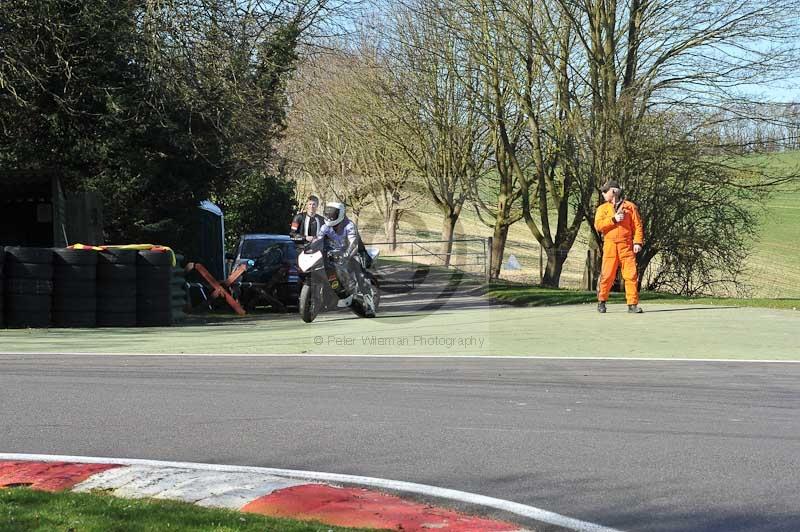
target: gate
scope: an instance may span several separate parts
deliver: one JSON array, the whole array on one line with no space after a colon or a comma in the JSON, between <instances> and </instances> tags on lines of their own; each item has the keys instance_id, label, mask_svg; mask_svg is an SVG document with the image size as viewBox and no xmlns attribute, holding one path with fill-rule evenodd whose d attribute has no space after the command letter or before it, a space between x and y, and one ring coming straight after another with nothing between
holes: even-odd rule
<instances>
[{"instance_id":1,"label":"gate","mask_svg":"<svg viewBox=\"0 0 800 532\"><path fill-rule=\"evenodd\" d=\"M490 266L491 238L486 239L454 239L450 253L445 253L441 251L447 242L443 240L430 240L398 241L394 243L388 242L377 242L365 243L366 248L377 248L380 252L377 264L396 262L416 268L417 266L436 267L469 275L475 277L480 277L487 283L490 279Z\"/></svg>"}]
</instances>

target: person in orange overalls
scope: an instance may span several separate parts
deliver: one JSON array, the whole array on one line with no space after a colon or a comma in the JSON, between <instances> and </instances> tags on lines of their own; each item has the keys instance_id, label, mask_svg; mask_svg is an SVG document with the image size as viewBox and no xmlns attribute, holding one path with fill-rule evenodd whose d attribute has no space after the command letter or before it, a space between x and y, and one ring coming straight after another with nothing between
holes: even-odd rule
<instances>
[{"instance_id":1,"label":"person in orange overalls","mask_svg":"<svg viewBox=\"0 0 800 532\"><path fill-rule=\"evenodd\" d=\"M636 256L642 249L644 238L643 224L637 206L622 197L622 191L618 182L610 180L600 188L606 202L598 207L595 218L595 229L603 235L603 253L601 273L598 284L598 312L606 313L606 303L617 273L617 269L621 265L624 282L628 312L638 314L644 311L639 307L638 278Z\"/></svg>"}]
</instances>

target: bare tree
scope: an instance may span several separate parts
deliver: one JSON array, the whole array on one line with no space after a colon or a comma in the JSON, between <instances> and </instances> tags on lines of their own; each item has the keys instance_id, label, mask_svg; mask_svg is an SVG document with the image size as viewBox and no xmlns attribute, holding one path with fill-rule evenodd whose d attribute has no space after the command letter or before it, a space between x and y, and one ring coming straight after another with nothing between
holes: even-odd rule
<instances>
[{"instance_id":1,"label":"bare tree","mask_svg":"<svg viewBox=\"0 0 800 532\"><path fill-rule=\"evenodd\" d=\"M365 207L374 205L381 215L387 240L395 243L397 230L412 173L403 152L383 134L382 130L391 116L388 107L389 103L378 89L383 84L383 66L373 50L363 48L359 50L340 50L337 54L330 53L307 74L315 80L295 103L291 124L291 134L295 137L290 152L296 166L317 188L346 203L357 219ZM393 124L395 130L403 124Z\"/></svg>"},{"instance_id":2,"label":"bare tree","mask_svg":"<svg viewBox=\"0 0 800 532\"><path fill-rule=\"evenodd\" d=\"M410 137L411 133L400 115L396 112L397 102L392 96L392 92L386 90L393 78L391 62L377 38L367 38L371 33L362 33L357 45L350 53L352 57L351 68L348 77L352 87L351 99L352 103L346 115L354 131L356 140L357 165L382 220L386 239L394 249L396 245L398 225L405 209L406 201L411 197L415 174L407 153L396 140Z\"/></svg>"},{"instance_id":3,"label":"bare tree","mask_svg":"<svg viewBox=\"0 0 800 532\"><path fill-rule=\"evenodd\" d=\"M661 114L639 124L640 134L633 147L639 156L629 163L630 187L636 190L636 199L645 224L647 244L637 259L642 271L650 267L646 288L688 295L727 293L740 289L740 279L746 268L749 244L756 238L757 220L752 206L759 203L764 192L762 187L726 186L742 180L743 167L730 165L725 157L709 157L703 154L704 146L685 133L685 125L680 117L669 118ZM752 175L750 180L754 185L759 182L757 175Z\"/></svg>"},{"instance_id":4,"label":"bare tree","mask_svg":"<svg viewBox=\"0 0 800 532\"><path fill-rule=\"evenodd\" d=\"M513 83L509 69L513 62L499 27L504 24L507 14L497 10L493 2L486 0L468 1L461 3L454 3L446 10L441 10L444 25L457 32L463 41L471 70L466 76L474 76L477 83L468 86L475 88L470 97L476 100L479 112L487 130L487 143L491 150L489 161L492 165L491 171L483 173L479 179L470 182L470 200L482 222L492 228L492 241L490 273L493 277L499 276L509 228L523 217L519 207L525 193L520 169L526 167L526 140L524 136L524 117L516 104Z\"/></svg>"},{"instance_id":5,"label":"bare tree","mask_svg":"<svg viewBox=\"0 0 800 532\"><path fill-rule=\"evenodd\" d=\"M364 181L356 164L358 145L352 122L348 118L344 102L351 97L352 87L346 74L348 70L347 57L340 55L327 54L321 58L309 61L302 67L296 82L304 85L304 90L295 92L289 117L287 140L282 147L282 151L288 160L289 172L295 179L312 183L311 189L322 194L325 201L345 201L356 218L372 201L369 184Z\"/></svg>"},{"instance_id":6,"label":"bare tree","mask_svg":"<svg viewBox=\"0 0 800 532\"><path fill-rule=\"evenodd\" d=\"M707 180L715 178L717 190L710 187L698 187L693 194L709 199L725 189L730 199L753 187L764 187L792 176L773 176L750 170L745 177L707 158L727 151L707 131L706 118L714 116L713 110L736 109L738 113L754 102L743 91L748 84L785 78L797 58L798 22L792 15L798 8L797 0L747 2L740 0L691 1L685 0L647 0L584 2L565 0L546 1L534 7L530 2L509 0L503 3L504 12L512 13L522 29L511 33L510 44L526 66L544 65L538 70L553 78L549 101L560 112L547 121L554 128L550 138L557 140L558 158L555 165L562 167L565 180L573 176L579 183L579 210L591 225L598 200L597 190L601 183L613 177L625 183L644 211L658 218L668 211L646 204L654 200L679 211L684 207L674 195L649 197L645 190L653 190L666 178L684 175L689 167ZM649 137L660 148L674 151L662 153L659 172L651 173L654 152L640 141ZM668 142L656 142L647 130L660 121L671 124L659 133L674 135ZM648 242L664 237L658 230L675 231L678 227L655 219L651 227ZM730 215L741 220L738 204L725 201ZM737 243L734 232L715 235L730 237L732 245ZM535 153L537 127L531 127ZM641 262L648 263L647 243ZM696 144L693 150L686 149L686 141ZM759 114L750 112L749 119L754 120Z\"/></svg>"},{"instance_id":7,"label":"bare tree","mask_svg":"<svg viewBox=\"0 0 800 532\"><path fill-rule=\"evenodd\" d=\"M569 20L557 10L548 9L547 4L513 0L501 0L491 5L494 30L508 54L507 81L514 94L514 104L524 118L526 147L523 151L504 146L522 188L521 212L528 228L548 257L542 280L544 286L558 287L564 262L575 241L583 219L581 210L576 208L584 191L579 184L575 126L581 122L575 119L581 112L578 93L580 79L575 76L573 61L576 40ZM527 159L527 168L521 163L518 153L524 153Z\"/></svg>"},{"instance_id":8,"label":"bare tree","mask_svg":"<svg viewBox=\"0 0 800 532\"><path fill-rule=\"evenodd\" d=\"M399 13L392 26L393 45L387 46L384 37L373 39L380 51L365 71L373 74L358 108L367 118L361 127L362 152L354 149L356 139L349 139L347 158L361 162L347 171L364 179L369 165L391 153L382 143L387 139L399 147L398 168L412 167L443 214L443 235L448 238L467 196L480 217L493 231L491 273L499 273L509 226L522 219L548 255L544 284L557 287L565 258L571 249L584 220L592 224L601 183L611 178L622 181L645 215L649 233L639 266L647 266L661 253L660 265L679 264L689 256L670 244L670 231L683 231L697 239L726 238L728 246L692 260L691 272L701 272L680 290L688 291L715 283L714 267L729 280L738 277L717 258L741 252L738 227L746 219L751 190L762 190L793 176L773 174L726 158L742 154L748 142L755 149L778 149L796 139L796 111L765 110L745 89L750 84L783 78L796 63L799 25L795 17L800 1L688 0L541 0L408 0L401 5L381 3ZM688 213L699 213L709 209L725 231L687 229L686 221L703 226ZM664 194L666 184L686 192L682 195ZM732 121L748 127L730 130ZM598 245L602 236L594 232L593 244ZM670 213L680 211L680 224Z\"/></svg>"},{"instance_id":9,"label":"bare tree","mask_svg":"<svg viewBox=\"0 0 800 532\"><path fill-rule=\"evenodd\" d=\"M403 126L394 128L390 122L381 131L401 148L421 178L422 190L442 214L442 253L445 265L450 265L455 227L471 189L480 175L485 172L485 164L488 157L487 130L478 108L478 100L473 97L477 90L478 79L462 41L444 25L441 11L448 8L436 0L415 0L398 10L391 26L396 40L389 52L392 62L389 71L392 75L383 91L391 100L392 119Z\"/></svg>"}]
</instances>

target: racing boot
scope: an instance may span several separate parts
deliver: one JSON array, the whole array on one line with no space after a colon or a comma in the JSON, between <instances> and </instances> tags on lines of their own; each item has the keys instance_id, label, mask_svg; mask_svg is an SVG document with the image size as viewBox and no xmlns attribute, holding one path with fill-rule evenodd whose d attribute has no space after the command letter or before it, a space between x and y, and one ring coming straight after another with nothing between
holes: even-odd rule
<instances>
[{"instance_id":1,"label":"racing boot","mask_svg":"<svg viewBox=\"0 0 800 532\"><path fill-rule=\"evenodd\" d=\"M628 305L628 313L639 314L639 313L643 313L643 309L636 304L632 305Z\"/></svg>"},{"instance_id":2,"label":"racing boot","mask_svg":"<svg viewBox=\"0 0 800 532\"><path fill-rule=\"evenodd\" d=\"M351 293L351 295L339 300L337 303L337 308L346 308L351 306L354 297Z\"/></svg>"},{"instance_id":3,"label":"racing boot","mask_svg":"<svg viewBox=\"0 0 800 532\"><path fill-rule=\"evenodd\" d=\"M597 311L600 313L606 313L607 310L605 301L600 301L598 302Z\"/></svg>"},{"instance_id":4,"label":"racing boot","mask_svg":"<svg viewBox=\"0 0 800 532\"><path fill-rule=\"evenodd\" d=\"M376 312L374 300L374 297L371 292L363 296L363 301L365 312L365 317L372 318L376 316Z\"/></svg>"},{"instance_id":5,"label":"racing boot","mask_svg":"<svg viewBox=\"0 0 800 532\"><path fill-rule=\"evenodd\" d=\"M347 297L348 293L344 286L339 282L338 278L335 278L330 281L331 287L334 292L339 299L343 299L343 298Z\"/></svg>"}]
</instances>

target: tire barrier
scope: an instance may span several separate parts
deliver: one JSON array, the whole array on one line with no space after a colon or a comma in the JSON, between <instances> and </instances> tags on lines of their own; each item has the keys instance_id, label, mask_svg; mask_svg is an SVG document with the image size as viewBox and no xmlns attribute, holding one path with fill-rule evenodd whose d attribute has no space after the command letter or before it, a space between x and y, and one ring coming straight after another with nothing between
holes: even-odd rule
<instances>
[{"instance_id":1,"label":"tire barrier","mask_svg":"<svg viewBox=\"0 0 800 532\"><path fill-rule=\"evenodd\" d=\"M13 328L40 327L49 327L51 323L53 283L53 251L49 248L6 247L3 271L4 281L4 304L5 326Z\"/></svg>"},{"instance_id":2,"label":"tire barrier","mask_svg":"<svg viewBox=\"0 0 800 532\"><path fill-rule=\"evenodd\" d=\"M66 249L7 247L0 246L0 327L31 328L62 327L96 327L168 326L184 319L185 295L185 274L182 268L173 266L173 255L170 251L118 249Z\"/></svg>"},{"instance_id":3,"label":"tire barrier","mask_svg":"<svg viewBox=\"0 0 800 532\"><path fill-rule=\"evenodd\" d=\"M98 254L97 275L97 326L102 327L133 327L137 325L136 315L137 293L136 270L137 251L124 249L109 249Z\"/></svg>"},{"instance_id":4,"label":"tire barrier","mask_svg":"<svg viewBox=\"0 0 800 532\"><path fill-rule=\"evenodd\" d=\"M173 254L160 251L143 250L139 251L136 261L136 321L138 326L149 327L172 325L183 318L181 301L177 302L176 285L183 286L183 277L176 277L179 269L173 266ZM175 306L179 307L176 312ZM185 297L180 293L181 298Z\"/></svg>"},{"instance_id":5,"label":"tire barrier","mask_svg":"<svg viewBox=\"0 0 800 532\"><path fill-rule=\"evenodd\" d=\"M185 319L185 310L188 304L187 298L188 294L186 286L186 274L185 269L180 265L184 263L184 258L179 255L176 258L176 265L172 270L172 276L170 284L171 300L171 308L173 317L173 321L181 321Z\"/></svg>"},{"instance_id":6,"label":"tire barrier","mask_svg":"<svg viewBox=\"0 0 800 532\"><path fill-rule=\"evenodd\" d=\"M4 328L4 285L5 285L3 272L4 268L5 256L5 250L4 246L0 246L0 328Z\"/></svg>"},{"instance_id":7,"label":"tire barrier","mask_svg":"<svg viewBox=\"0 0 800 532\"><path fill-rule=\"evenodd\" d=\"M53 254L54 267L53 282L53 298L52 321L54 327L95 327L97 323L97 299L96 294L97 252L90 250L64 249L54 249Z\"/></svg>"}]
</instances>

